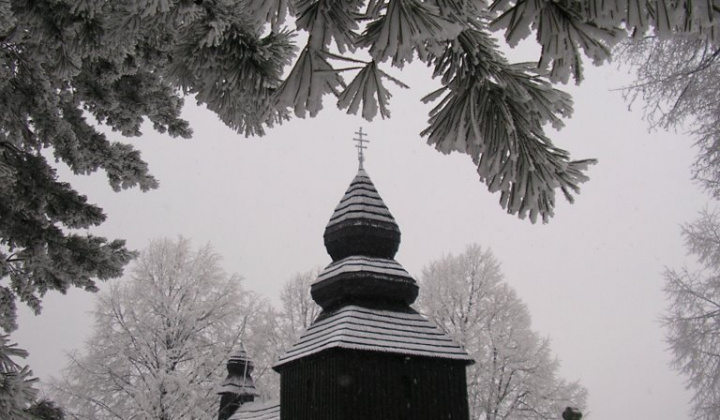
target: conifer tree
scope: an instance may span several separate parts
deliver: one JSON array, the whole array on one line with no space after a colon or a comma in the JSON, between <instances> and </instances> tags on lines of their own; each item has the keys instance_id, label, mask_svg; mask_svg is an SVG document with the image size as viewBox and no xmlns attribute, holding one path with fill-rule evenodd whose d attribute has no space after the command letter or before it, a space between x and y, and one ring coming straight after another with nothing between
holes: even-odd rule
<instances>
[{"instance_id":1,"label":"conifer tree","mask_svg":"<svg viewBox=\"0 0 720 420\"><path fill-rule=\"evenodd\" d=\"M16 344L9 342L7 335L0 335L0 418L4 419L21 420L35 420L25 410L29 403L35 400L38 392L34 387L34 383L38 380L31 377L32 373L28 366L21 366L18 362L17 358L23 358L27 356L27 351L18 348Z\"/></svg>"},{"instance_id":2,"label":"conifer tree","mask_svg":"<svg viewBox=\"0 0 720 420\"><path fill-rule=\"evenodd\" d=\"M43 399L36 402L25 411L32 416L32 420L64 420L65 416L64 412L61 407L60 407L51 400L47 399Z\"/></svg>"},{"instance_id":3,"label":"conifer tree","mask_svg":"<svg viewBox=\"0 0 720 420\"><path fill-rule=\"evenodd\" d=\"M212 0L117 0L1 0L0 5L0 225L0 278L9 278L10 285L0 287L3 303L0 324L6 331L14 329L14 302L17 297L37 310L43 293L75 286L95 290L95 280L117 277L131 256L121 241L76 234L71 231L103 223L104 213L65 183L59 182L43 151L47 149L79 175L104 170L113 190L138 187L145 191L158 186L137 150L98 131L96 122L124 136L139 136L142 121L148 120L157 131L188 138L192 131L179 116L184 92L217 113L223 122L244 134L258 134L292 116L316 116L326 94L337 97L337 106L369 119L390 116L388 83L403 85L388 73L414 60L430 66L443 87L427 95L426 102L438 101L422 134L443 153L458 151L470 155L481 178L492 192L500 192L500 203L509 213L547 220L552 216L557 188L569 199L586 178L582 171L591 161L571 161L568 153L553 146L543 129L546 122L559 127L572 110L569 96L552 87L550 81L582 80L581 51L598 63L609 58L609 48L625 30L640 33L653 28L674 31L661 18L671 12L688 22L684 28L714 35L712 13L677 4L661 13L639 0L599 2L516 1L498 0L489 4L468 1L360 0ZM543 49L538 64L509 64L489 31L502 31L511 46L534 31ZM293 26L307 35L299 52ZM367 60L358 59L361 49L370 53Z\"/></svg>"}]
</instances>

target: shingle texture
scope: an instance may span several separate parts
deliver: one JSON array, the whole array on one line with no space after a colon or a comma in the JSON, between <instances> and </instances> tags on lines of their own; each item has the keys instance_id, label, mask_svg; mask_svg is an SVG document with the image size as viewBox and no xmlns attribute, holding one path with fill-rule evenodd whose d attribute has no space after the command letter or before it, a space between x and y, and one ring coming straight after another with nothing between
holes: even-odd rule
<instances>
[{"instance_id":1,"label":"shingle texture","mask_svg":"<svg viewBox=\"0 0 720 420\"><path fill-rule=\"evenodd\" d=\"M279 401L275 400L274 401L264 402L254 402L243 404L228 420L280 420L280 406Z\"/></svg>"},{"instance_id":2,"label":"shingle texture","mask_svg":"<svg viewBox=\"0 0 720 420\"><path fill-rule=\"evenodd\" d=\"M337 206L327 226L329 228L343 221L351 219L370 219L382 221L395 224L395 220L386 206L366 172L362 169L360 169L343 197Z\"/></svg>"},{"instance_id":3,"label":"shingle texture","mask_svg":"<svg viewBox=\"0 0 720 420\"><path fill-rule=\"evenodd\" d=\"M259 394L254 385L252 378L248 377L236 376L229 376L224 382L221 387L218 393L222 394L224 393L240 395L252 395L257 396Z\"/></svg>"},{"instance_id":4,"label":"shingle texture","mask_svg":"<svg viewBox=\"0 0 720 420\"><path fill-rule=\"evenodd\" d=\"M392 259L397 251L400 241L400 231L395 220L381 198L369 177L363 169L359 169L347 190L334 211L325 229L324 238L326 248L334 262L349 256L360 255Z\"/></svg>"},{"instance_id":5,"label":"shingle texture","mask_svg":"<svg viewBox=\"0 0 720 420\"><path fill-rule=\"evenodd\" d=\"M469 365L473 361L466 352L445 333L417 312L400 312L349 305L341 308L311 325L294 346L276 363L275 368L293 361L333 348L374 351L412 356L421 356L466 361Z\"/></svg>"},{"instance_id":6,"label":"shingle texture","mask_svg":"<svg viewBox=\"0 0 720 420\"><path fill-rule=\"evenodd\" d=\"M387 277L394 277L404 279L416 283L403 267L397 262L393 260L360 256L351 256L332 263L323 270L318 277L315 284L343 274L356 273L367 273L378 274Z\"/></svg>"},{"instance_id":7,"label":"shingle texture","mask_svg":"<svg viewBox=\"0 0 720 420\"><path fill-rule=\"evenodd\" d=\"M244 348L241 347L230 356L227 365L228 374L221 387L218 394L252 395L255 396L259 395L254 384L251 374L254 368L253 364Z\"/></svg>"}]
</instances>

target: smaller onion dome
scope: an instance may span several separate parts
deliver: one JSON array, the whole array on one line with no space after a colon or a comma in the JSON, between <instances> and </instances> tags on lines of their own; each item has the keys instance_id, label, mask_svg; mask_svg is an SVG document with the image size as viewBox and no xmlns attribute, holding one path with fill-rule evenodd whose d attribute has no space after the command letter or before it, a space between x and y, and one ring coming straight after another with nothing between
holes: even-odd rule
<instances>
[{"instance_id":1,"label":"smaller onion dome","mask_svg":"<svg viewBox=\"0 0 720 420\"><path fill-rule=\"evenodd\" d=\"M389 259L393 259L398 249L400 242L400 231L397 224L364 169L361 167L334 212L324 232L324 239L326 250L334 262L350 256L365 256Z\"/></svg>"},{"instance_id":2,"label":"smaller onion dome","mask_svg":"<svg viewBox=\"0 0 720 420\"><path fill-rule=\"evenodd\" d=\"M228 374L219 391L218 394L229 394L241 396L246 396L250 397L259 395L255 386L251 375L255 366L242 346L239 350L231 355L227 363L227 368Z\"/></svg>"}]
</instances>

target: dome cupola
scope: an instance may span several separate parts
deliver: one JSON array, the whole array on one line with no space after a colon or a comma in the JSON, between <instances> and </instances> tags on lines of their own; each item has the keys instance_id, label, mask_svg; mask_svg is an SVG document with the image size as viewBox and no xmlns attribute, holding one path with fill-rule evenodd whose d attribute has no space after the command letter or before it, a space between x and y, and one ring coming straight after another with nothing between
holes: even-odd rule
<instances>
[{"instance_id":1,"label":"dome cupola","mask_svg":"<svg viewBox=\"0 0 720 420\"><path fill-rule=\"evenodd\" d=\"M243 346L241 344L239 349L229 357L227 364L227 376L222 384L218 393L220 396L220 404L218 414L218 420L228 420L242 406L247 403L254 401L255 397L259 395L256 389L252 376L251 376L254 366Z\"/></svg>"},{"instance_id":2,"label":"dome cupola","mask_svg":"<svg viewBox=\"0 0 720 420\"><path fill-rule=\"evenodd\" d=\"M324 309L350 303L373 306L384 305L408 305L414 302L418 293L418 287L415 281L399 263L394 260L400 243L401 235L398 225L363 167L364 133L360 130L358 139L359 163L358 171L333 213L324 231L324 241L326 249L333 261L321 273L311 288L312 298Z\"/></svg>"},{"instance_id":3,"label":"dome cupola","mask_svg":"<svg viewBox=\"0 0 720 420\"><path fill-rule=\"evenodd\" d=\"M324 233L324 241L326 249L334 262L350 256L361 256L390 259L394 258L400 243L400 231L395 220L383 201L365 170L361 167L332 215Z\"/></svg>"}]
</instances>

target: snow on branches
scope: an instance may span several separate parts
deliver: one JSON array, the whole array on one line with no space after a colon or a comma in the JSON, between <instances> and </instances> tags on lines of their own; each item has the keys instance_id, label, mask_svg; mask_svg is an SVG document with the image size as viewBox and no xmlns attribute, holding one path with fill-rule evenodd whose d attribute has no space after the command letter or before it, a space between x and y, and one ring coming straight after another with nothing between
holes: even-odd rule
<instances>
[{"instance_id":1,"label":"snow on branches","mask_svg":"<svg viewBox=\"0 0 720 420\"><path fill-rule=\"evenodd\" d=\"M474 244L468 246L460 255L447 255L424 266L420 280L421 290L418 305L420 311L463 346L476 362L468 368L468 400L472 417L493 420L512 418L553 419L567 406L584 407L588 391L577 382L568 382L559 376L559 362L552 354L548 338L541 337L531 327L531 318L527 308L509 284L503 280L500 264L490 249Z\"/></svg>"},{"instance_id":2,"label":"snow on branches","mask_svg":"<svg viewBox=\"0 0 720 420\"><path fill-rule=\"evenodd\" d=\"M263 303L250 292L243 290L240 277L226 274L220 266L220 258L209 245L194 251L187 239L180 238L176 241L165 239L154 240L140 255L133 267L132 274L121 283L115 283L99 294L94 314L95 328L82 353L72 354L61 381L55 382L54 387L58 399L74 418L113 419L172 419L189 418L210 420L216 416L218 378L222 377L228 357L246 331L247 324L258 315Z\"/></svg>"},{"instance_id":3,"label":"snow on branches","mask_svg":"<svg viewBox=\"0 0 720 420\"><path fill-rule=\"evenodd\" d=\"M672 366L686 377L686 385L693 393L691 404L691 419L704 420L716 419L720 414L720 357L717 350L720 346L720 214L716 211L704 210L696 220L683 226L683 234L687 251L696 259L700 268L695 270L686 268L678 269L666 268L664 273L665 285L664 290L668 303L668 308L662 319L666 329L666 340L673 355Z\"/></svg>"}]
</instances>

